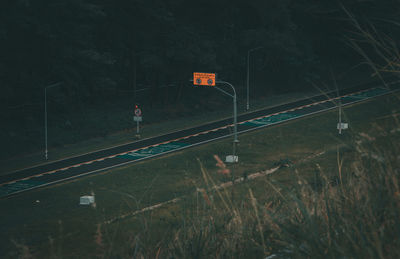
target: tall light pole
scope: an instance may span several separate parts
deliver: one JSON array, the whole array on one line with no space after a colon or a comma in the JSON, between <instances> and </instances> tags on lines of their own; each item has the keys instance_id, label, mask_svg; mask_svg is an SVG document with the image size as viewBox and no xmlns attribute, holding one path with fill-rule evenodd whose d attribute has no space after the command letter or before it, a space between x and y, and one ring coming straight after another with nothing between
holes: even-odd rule
<instances>
[{"instance_id":1,"label":"tall light pole","mask_svg":"<svg viewBox=\"0 0 400 259\"><path fill-rule=\"evenodd\" d=\"M249 110L249 65L250 53L253 51L263 48L262 46L248 50L247 55L247 90L246 101L247 99L246 104L246 110Z\"/></svg>"},{"instance_id":2,"label":"tall light pole","mask_svg":"<svg viewBox=\"0 0 400 259\"><path fill-rule=\"evenodd\" d=\"M226 162L234 163L238 162L238 156L236 155L236 151L238 142L237 131L237 96L236 91L234 87L231 83L224 81L216 80L216 73L193 73L193 81L194 85L205 85L212 86L216 89L229 96L233 98L233 122L234 130L233 137L234 135L233 146L233 154L226 157ZM217 83L229 85L232 89L233 93L232 94L216 86ZM231 175L232 183L234 185L234 170L235 166L233 166ZM233 198L233 189L232 187L232 200Z\"/></svg>"},{"instance_id":3,"label":"tall light pole","mask_svg":"<svg viewBox=\"0 0 400 259\"><path fill-rule=\"evenodd\" d=\"M47 129L47 89L49 89L56 86L60 85L63 82L59 82L45 87L44 91L45 103L45 109L44 113L45 120L44 125L45 123L45 159L48 160L48 146Z\"/></svg>"},{"instance_id":4,"label":"tall light pole","mask_svg":"<svg viewBox=\"0 0 400 259\"><path fill-rule=\"evenodd\" d=\"M237 149L237 145L239 141L237 135L237 97L235 89L233 85L228 82L224 81L216 81L216 83L226 84L230 86L233 90L233 94L231 94L221 89L216 86L214 86L216 89L224 93L233 98L233 119L234 131L233 136L234 134L233 147L233 152L232 157L230 162L234 163L238 162L238 157L236 154ZM233 166L232 169L231 180L232 178L232 184L234 184L234 176L235 166ZM233 187L232 189L232 200L233 198ZM226 162L228 162L228 159L226 159Z\"/></svg>"},{"instance_id":5,"label":"tall light pole","mask_svg":"<svg viewBox=\"0 0 400 259\"><path fill-rule=\"evenodd\" d=\"M237 135L237 97L235 89L233 85L228 82L219 80L215 82L229 85L232 89L233 90L233 94L231 94L221 89L216 86L214 87L218 90L233 98L233 117L234 131L233 136L234 134L233 147L233 159L236 159L236 149L237 144L239 141Z\"/></svg>"},{"instance_id":6,"label":"tall light pole","mask_svg":"<svg viewBox=\"0 0 400 259\"><path fill-rule=\"evenodd\" d=\"M234 163L238 159L236 155L236 147L238 142L237 131L237 96L236 91L234 87L231 83L225 81L217 80L216 79L216 74L214 73L200 73L196 72L194 73L193 74L193 80L192 80L195 86L203 85L204 86L208 86L212 87L233 98L233 121L234 131L233 136L234 134L233 149L233 153L232 157ZM216 86L216 83L224 84L229 85L232 89L233 93L231 94L228 92Z\"/></svg>"}]
</instances>

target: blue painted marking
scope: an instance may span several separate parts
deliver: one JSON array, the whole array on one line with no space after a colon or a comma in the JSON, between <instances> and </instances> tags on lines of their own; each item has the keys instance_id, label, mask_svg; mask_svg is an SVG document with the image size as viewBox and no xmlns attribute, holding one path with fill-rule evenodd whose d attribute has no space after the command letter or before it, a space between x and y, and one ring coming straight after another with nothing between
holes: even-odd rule
<instances>
[{"instance_id":1,"label":"blue painted marking","mask_svg":"<svg viewBox=\"0 0 400 259\"><path fill-rule=\"evenodd\" d=\"M180 142L169 142L171 143L161 144L157 146L151 147L150 147L133 152L131 152L127 154L119 156L119 157L123 158L136 160L139 159L163 153L181 148L186 146L190 144L188 144Z\"/></svg>"},{"instance_id":2,"label":"blue painted marking","mask_svg":"<svg viewBox=\"0 0 400 259\"><path fill-rule=\"evenodd\" d=\"M279 114L262 118L250 121L243 123L243 125L251 126L256 127L262 126L284 121L287 120L300 116L300 115L294 112L286 112ZM375 88L364 92L343 97L340 99L344 102L352 102L356 100L361 100L384 94L389 92L387 89L383 88Z\"/></svg>"},{"instance_id":3,"label":"blue painted marking","mask_svg":"<svg viewBox=\"0 0 400 259\"><path fill-rule=\"evenodd\" d=\"M360 100L365 99L383 94L388 92L390 91L384 88L374 88L376 89L371 89L371 90L360 93L347 96L342 98L342 100L350 99L351 100Z\"/></svg>"},{"instance_id":4,"label":"blue painted marking","mask_svg":"<svg viewBox=\"0 0 400 259\"><path fill-rule=\"evenodd\" d=\"M284 113L283 113L254 120L244 123L244 125L254 126L255 125L259 126L260 125L267 125L272 124L278 122L284 121L293 118L298 117L299 115L292 112L286 112Z\"/></svg>"},{"instance_id":5,"label":"blue painted marking","mask_svg":"<svg viewBox=\"0 0 400 259\"><path fill-rule=\"evenodd\" d=\"M25 180L21 180L17 182L3 185L4 186L0 186L0 197L6 196L9 194L39 186L46 183L46 182L29 179Z\"/></svg>"}]
</instances>

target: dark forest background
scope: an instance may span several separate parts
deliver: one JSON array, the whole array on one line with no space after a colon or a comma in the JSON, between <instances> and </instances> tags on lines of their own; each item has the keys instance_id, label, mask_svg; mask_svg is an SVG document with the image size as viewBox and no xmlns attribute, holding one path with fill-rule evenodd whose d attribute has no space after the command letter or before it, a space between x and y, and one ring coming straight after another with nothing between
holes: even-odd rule
<instances>
[{"instance_id":1,"label":"dark forest background","mask_svg":"<svg viewBox=\"0 0 400 259\"><path fill-rule=\"evenodd\" d=\"M43 149L44 115L44 87L60 82L57 86L48 89L47 95L50 146L58 146L92 137L105 136L112 132L133 127L132 116L134 104L138 103L142 107L146 124L224 108L230 100L213 91L193 88L189 82L193 72L217 72L219 78L233 83L238 91L240 104L244 103L246 72L246 59L248 50L258 47L263 48L253 52L251 57L252 99L265 97L272 94L311 90L312 83L327 80L332 70L338 74L358 65L363 60L346 42L347 37L353 37L354 30L343 8L355 15L360 22L373 23L376 28L396 39L396 24L391 22L399 16L400 5L398 0L346 0L341 3L331 0L201 0L195 1L168 0L1 0L0 5L0 32L1 138L2 154L12 156L18 154L21 146L28 152ZM360 82L370 76L367 66L359 68L366 74L353 74Z\"/></svg>"}]
</instances>

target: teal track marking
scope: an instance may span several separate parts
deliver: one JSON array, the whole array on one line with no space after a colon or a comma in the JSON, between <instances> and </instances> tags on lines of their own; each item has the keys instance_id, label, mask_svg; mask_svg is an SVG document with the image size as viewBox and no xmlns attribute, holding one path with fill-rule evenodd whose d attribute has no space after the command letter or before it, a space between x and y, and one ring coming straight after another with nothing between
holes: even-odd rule
<instances>
[{"instance_id":1,"label":"teal track marking","mask_svg":"<svg viewBox=\"0 0 400 259\"><path fill-rule=\"evenodd\" d=\"M137 151L131 152L127 154L121 155L118 157L134 160L136 160L152 156L157 155L168 152L183 148L188 145L190 145L185 143L174 141L176 142L173 142L162 144L155 146L145 148Z\"/></svg>"},{"instance_id":2,"label":"teal track marking","mask_svg":"<svg viewBox=\"0 0 400 259\"><path fill-rule=\"evenodd\" d=\"M138 151L134 152L130 152L130 153L118 156L118 157L127 159L136 160L143 158L145 158L150 156L152 156L147 153L139 152L141 151Z\"/></svg>"},{"instance_id":3,"label":"teal track marking","mask_svg":"<svg viewBox=\"0 0 400 259\"><path fill-rule=\"evenodd\" d=\"M375 88L368 91L363 92L350 95L342 98L342 100L361 100L366 99L384 94L389 92L390 91L384 88Z\"/></svg>"},{"instance_id":4,"label":"teal track marking","mask_svg":"<svg viewBox=\"0 0 400 259\"><path fill-rule=\"evenodd\" d=\"M246 125L252 127L260 127L269 125L279 123L301 116L301 115L296 113L292 111L287 111L274 115L270 115L265 117L252 120L243 123L241 124ZM376 88L358 93L353 94L346 96L340 98L342 102L347 103L351 103L364 100L381 95L385 94L389 92L389 90L384 88ZM297 110L303 109L305 107L299 107Z\"/></svg>"},{"instance_id":5,"label":"teal track marking","mask_svg":"<svg viewBox=\"0 0 400 259\"><path fill-rule=\"evenodd\" d=\"M45 184L45 182L33 180L31 179L25 179L27 180L22 180L12 183L1 186L0 187L0 197L5 196L11 193L15 193L28 189L34 188L41 185Z\"/></svg>"},{"instance_id":6,"label":"teal track marking","mask_svg":"<svg viewBox=\"0 0 400 259\"><path fill-rule=\"evenodd\" d=\"M291 119L300 116L292 112L285 112L283 113L274 115L258 119L252 120L244 123L242 124L252 126L257 125L267 125L276 123Z\"/></svg>"}]
</instances>

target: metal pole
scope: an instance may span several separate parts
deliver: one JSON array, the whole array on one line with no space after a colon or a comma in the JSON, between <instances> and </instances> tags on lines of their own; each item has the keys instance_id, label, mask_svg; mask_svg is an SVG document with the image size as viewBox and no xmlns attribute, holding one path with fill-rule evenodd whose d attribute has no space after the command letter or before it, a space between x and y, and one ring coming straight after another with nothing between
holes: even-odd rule
<instances>
[{"instance_id":1,"label":"metal pole","mask_svg":"<svg viewBox=\"0 0 400 259\"><path fill-rule=\"evenodd\" d=\"M228 82L224 81L216 81L216 83L223 83L228 85L232 88L233 92L233 96L228 93L217 87L215 87L215 88L232 97L233 99L233 116L234 132L233 151L233 156L236 156L236 146L239 141L238 142L237 131L237 97L235 89L233 85Z\"/></svg>"},{"instance_id":2,"label":"metal pole","mask_svg":"<svg viewBox=\"0 0 400 259\"><path fill-rule=\"evenodd\" d=\"M246 103L246 110L249 110L249 63L250 49L247 54L248 54L247 57L247 88Z\"/></svg>"},{"instance_id":3,"label":"metal pole","mask_svg":"<svg viewBox=\"0 0 400 259\"><path fill-rule=\"evenodd\" d=\"M139 121L137 119L137 134L139 134Z\"/></svg>"},{"instance_id":4,"label":"metal pole","mask_svg":"<svg viewBox=\"0 0 400 259\"><path fill-rule=\"evenodd\" d=\"M237 143L239 142L237 136L237 98L236 93L233 87L232 85L233 90L234 90L233 101L234 111L233 115L234 131L233 152L233 163L231 179L232 183L232 187L234 185L235 177L235 165L236 159ZM232 188L232 194L231 192L232 198L232 202L234 199L234 188Z\"/></svg>"},{"instance_id":5,"label":"metal pole","mask_svg":"<svg viewBox=\"0 0 400 259\"><path fill-rule=\"evenodd\" d=\"M234 160L236 156L237 144L239 141L238 142L237 131L237 97L235 92L233 99L234 111L234 130L233 153L234 158Z\"/></svg>"},{"instance_id":6,"label":"metal pole","mask_svg":"<svg viewBox=\"0 0 400 259\"><path fill-rule=\"evenodd\" d=\"M44 92L45 98L44 102L45 102L45 136L45 159L48 160L48 136L47 131L48 133L47 126L47 91L48 87L49 89L56 86L60 85L63 82L59 82L45 87Z\"/></svg>"},{"instance_id":7,"label":"metal pole","mask_svg":"<svg viewBox=\"0 0 400 259\"><path fill-rule=\"evenodd\" d=\"M339 96L339 134L343 133L342 132L342 123L341 114L342 110L341 99Z\"/></svg>"},{"instance_id":8,"label":"metal pole","mask_svg":"<svg viewBox=\"0 0 400 259\"><path fill-rule=\"evenodd\" d=\"M234 112L233 117L234 115L234 141L235 143L238 142L237 135L237 98L236 93L235 91L233 98Z\"/></svg>"},{"instance_id":9,"label":"metal pole","mask_svg":"<svg viewBox=\"0 0 400 259\"><path fill-rule=\"evenodd\" d=\"M248 50L247 57L247 85L246 89L247 87L246 96L246 109L248 112L249 108L249 68L250 64L249 66L250 60L250 52L263 48L262 46Z\"/></svg>"},{"instance_id":10,"label":"metal pole","mask_svg":"<svg viewBox=\"0 0 400 259\"><path fill-rule=\"evenodd\" d=\"M48 154L47 137L47 87L45 87L45 159L48 160Z\"/></svg>"},{"instance_id":11,"label":"metal pole","mask_svg":"<svg viewBox=\"0 0 400 259\"><path fill-rule=\"evenodd\" d=\"M233 163L235 163L236 154L236 150L238 141L237 132L237 97L235 89L233 85L228 82L224 81L216 81L216 83L223 83L228 85L232 88L233 92L233 95L232 95L225 91L215 86L216 89L229 96L233 98L233 120L234 127L233 154ZM232 185L234 184L235 164L234 166L233 164L231 177ZM233 201L234 193L234 188L232 188L232 199Z\"/></svg>"}]
</instances>

